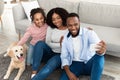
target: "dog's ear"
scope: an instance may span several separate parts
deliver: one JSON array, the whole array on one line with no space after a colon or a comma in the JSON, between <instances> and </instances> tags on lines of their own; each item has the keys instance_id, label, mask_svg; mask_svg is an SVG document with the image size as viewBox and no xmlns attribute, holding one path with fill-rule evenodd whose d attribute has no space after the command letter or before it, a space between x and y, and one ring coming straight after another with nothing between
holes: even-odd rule
<instances>
[{"instance_id":1,"label":"dog's ear","mask_svg":"<svg viewBox=\"0 0 120 80\"><path fill-rule=\"evenodd\" d=\"M12 50L9 50L8 54L7 52L8 56L13 57L14 57L14 54Z\"/></svg>"}]
</instances>

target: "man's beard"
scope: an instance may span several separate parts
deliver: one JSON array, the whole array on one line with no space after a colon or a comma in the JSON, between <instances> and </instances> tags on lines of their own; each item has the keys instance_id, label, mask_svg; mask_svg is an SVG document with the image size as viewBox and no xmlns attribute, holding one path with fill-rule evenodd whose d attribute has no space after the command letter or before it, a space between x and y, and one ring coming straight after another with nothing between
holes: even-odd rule
<instances>
[{"instance_id":1,"label":"man's beard","mask_svg":"<svg viewBox=\"0 0 120 80\"><path fill-rule=\"evenodd\" d=\"M70 32L73 38L74 37L75 37L79 35L79 33L80 29L79 28L76 35L72 35L72 33Z\"/></svg>"}]
</instances>

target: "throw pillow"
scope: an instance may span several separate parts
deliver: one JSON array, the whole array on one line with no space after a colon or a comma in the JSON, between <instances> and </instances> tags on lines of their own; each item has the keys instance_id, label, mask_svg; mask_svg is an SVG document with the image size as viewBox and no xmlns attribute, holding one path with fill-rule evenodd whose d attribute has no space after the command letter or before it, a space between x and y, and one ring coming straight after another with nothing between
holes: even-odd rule
<instances>
[{"instance_id":1,"label":"throw pillow","mask_svg":"<svg viewBox=\"0 0 120 80\"><path fill-rule=\"evenodd\" d=\"M31 21L30 14L31 10L35 8L38 8L39 6L38 2L36 1L31 1L29 2L21 2L21 3L23 7L25 12L28 19L29 20Z\"/></svg>"}]
</instances>

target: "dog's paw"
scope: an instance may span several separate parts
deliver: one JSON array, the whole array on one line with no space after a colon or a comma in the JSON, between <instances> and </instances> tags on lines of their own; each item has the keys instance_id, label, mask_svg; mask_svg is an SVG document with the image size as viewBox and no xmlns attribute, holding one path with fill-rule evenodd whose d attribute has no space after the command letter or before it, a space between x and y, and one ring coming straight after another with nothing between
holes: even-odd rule
<instances>
[{"instance_id":1,"label":"dog's paw","mask_svg":"<svg viewBox=\"0 0 120 80\"><path fill-rule=\"evenodd\" d=\"M6 74L3 79L8 79L9 78Z\"/></svg>"},{"instance_id":2,"label":"dog's paw","mask_svg":"<svg viewBox=\"0 0 120 80\"><path fill-rule=\"evenodd\" d=\"M19 77L15 77L14 80L19 80Z\"/></svg>"},{"instance_id":3,"label":"dog's paw","mask_svg":"<svg viewBox=\"0 0 120 80\"><path fill-rule=\"evenodd\" d=\"M4 53L4 57L7 57L9 55L5 54Z\"/></svg>"}]
</instances>

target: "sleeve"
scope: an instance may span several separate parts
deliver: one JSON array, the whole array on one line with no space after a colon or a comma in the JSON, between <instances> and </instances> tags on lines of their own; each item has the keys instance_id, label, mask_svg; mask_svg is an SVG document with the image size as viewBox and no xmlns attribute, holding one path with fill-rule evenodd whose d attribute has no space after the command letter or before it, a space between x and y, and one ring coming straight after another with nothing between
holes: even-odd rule
<instances>
[{"instance_id":1,"label":"sleeve","mask_svg":"<svg viewBox=\"0 0 120 80\"><path fill-rule=\"evenodd\" d=\"M47 30L46 39L46 43L53 49L60 49L60 43L58 43L52 42L51 38L53 29L50 27L48 27Z\"/></svg>"},{"instance_id":2,"label":"sleeve","mask_svg":"<svg viewBox=\"0 0 120 80\"><path fill-rule=\"evenodd\" d=\"M62 43L61 55L60 56L62 64L61 66L62 70L64 66L67 65L69 66L70 65L70 61L71 59L70 54L67 48L67 41L68 43L67 38L65 35Z\"/></svg>"},{"instance_id":3,"label":"sleeve","mask_svg":"<svg viewBox=\"0 0 120 80\"><path fill-rule=\"evenodd\" d=\"M97 34L92 30L88 30L90 31L89 36L89 40L90 44L96 44L100 42L101 41ZM99 53L98 55L102 56L106 53L104 51L104 53L100 55ZM89 50L90 50L90 49L89 48Z\"/></svg>"},{"instance_id":4,"label":"sleeve","mask_svg":"<svg viewBox=\"0 0 120 80\"><path fill-rule=\"evenodd\" d=\"M92 30L88 30L89 34L88 32L89 42L91 44L95 44L100 42L100 39L96 33Z\"/></svg>"},{"instance_id":5,"label":"sleeve","mask_svg":"<svg viewBox=\"0 0 120 80\"><path fill-rule=\"evenodd\" d=\"M21 39L18 43L17 45L22 45L26 43L31 34L31 30L32 29L28 28L25 33Z\"/></svg>"}]
</instances>

